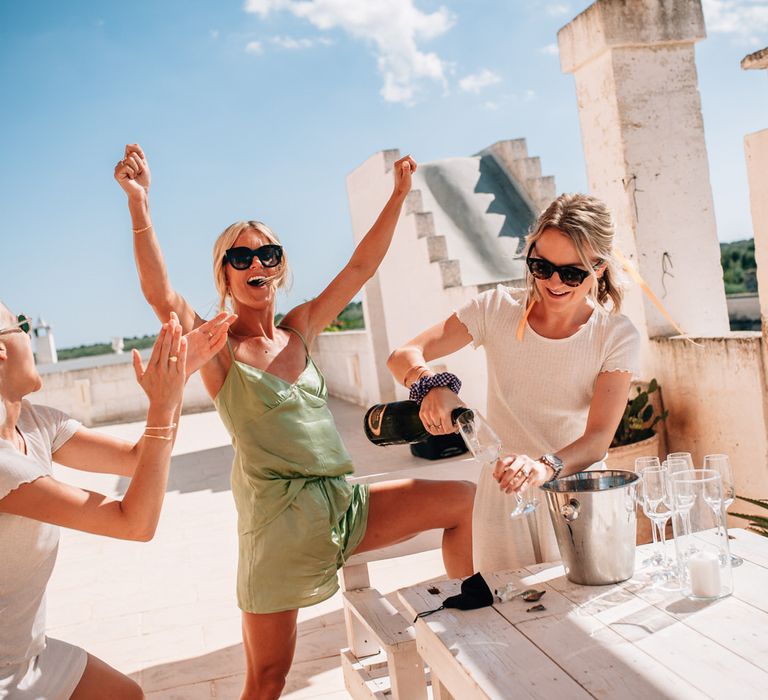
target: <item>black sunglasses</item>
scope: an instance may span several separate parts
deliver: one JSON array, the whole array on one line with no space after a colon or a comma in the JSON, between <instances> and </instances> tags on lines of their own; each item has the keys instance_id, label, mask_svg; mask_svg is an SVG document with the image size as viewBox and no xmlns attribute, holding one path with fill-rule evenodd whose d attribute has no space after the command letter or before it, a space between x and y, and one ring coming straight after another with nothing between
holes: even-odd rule
<instances>
[{"instance_id":1,"label":"black sunglasses","mask_svg":"<svg viewBox=\"0 0 768 700\"><path fill-rule=\"evenodd\" d=\"M564 284L570 287L579 287L592 272L570 265L558 266L545 259L531 257L530 252L526 259L528 269L533 277L544 280L550 279L556 271L560 279ZM600 259L593 267L594 271L604 262Z\"/></svg>"},{"instance_id":2,"label":"black sunglasses","mask_svg":"<svg viewBox=\"0 0 768 700\"><path fill-rule=\"evenodd\" d=\"M31 319L24 314L19 314L17 317L17 322L11 326L1 329L0 330L0 334L11 333L19 331L29 334L31 331Z\"/></svg>"},{"instance_id":3,"label":"black sunglasses","mask_svg":"<svg viewBox=\"0 0 768 700\"><path fill-rule=\"evenodd\" d=\"M223 264L229 264L234 268L238 270L243 270L247 269L251 266L254 256L258 258L264 268L269 268L276 267L281 263L283 256L283 250L281 246L273 244L267 244L255 249L248 248L243 246L230 248L225 253L223 260Z\"/></svg>"}]
</instances>

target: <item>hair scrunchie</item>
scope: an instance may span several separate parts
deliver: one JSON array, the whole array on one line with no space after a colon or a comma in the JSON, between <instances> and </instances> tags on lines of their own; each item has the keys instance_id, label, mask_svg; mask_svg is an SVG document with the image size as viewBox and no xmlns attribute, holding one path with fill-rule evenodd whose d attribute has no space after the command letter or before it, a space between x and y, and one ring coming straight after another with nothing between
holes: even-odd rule
<instances>
[{"instance_id":1,"label":"hair scrunchie","mask_svg":"<svg viewBox=\"0 0 768 700\"><path fill-rule=\"evenodd\" d=\"M430 390L439 387L446 387L458 394L461 387L461 380L455 375L448 372L442 372L432 376L425 376L420 378L411 385L409 395L409 399L420 405Z\"/></svg>"}]
</instances>

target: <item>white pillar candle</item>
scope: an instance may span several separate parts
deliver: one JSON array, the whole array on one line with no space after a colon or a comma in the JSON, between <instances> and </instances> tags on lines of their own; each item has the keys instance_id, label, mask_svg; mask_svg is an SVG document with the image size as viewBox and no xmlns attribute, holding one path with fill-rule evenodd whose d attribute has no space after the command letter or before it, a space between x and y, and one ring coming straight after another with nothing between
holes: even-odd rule
<instances>
[{"instance_id":1,"label":"white pillar candle","mask_svg":"<svg viewBox=\"0 0 768 700\"><path fill-rule=\"evenodd\" d=\"M688 564L692 595L703 597L716 597L720 595L721 591L720 568L719 557L714 553L706 551L699 551L694 553L689 557Z\"/></svg>"}]
</instances>

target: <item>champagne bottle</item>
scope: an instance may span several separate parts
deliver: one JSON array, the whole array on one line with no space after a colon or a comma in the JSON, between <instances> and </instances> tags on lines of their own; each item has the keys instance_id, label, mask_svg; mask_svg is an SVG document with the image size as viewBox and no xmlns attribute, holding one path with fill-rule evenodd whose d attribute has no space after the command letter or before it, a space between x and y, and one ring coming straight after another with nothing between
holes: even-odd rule
<instances>
[{"instance_id":1,"label":"champagne bottle","mask_svg":"<svg viewBox=\"0 0 768 700\"><path fill-rule=\"evenodd\" d=\"M364 426L366 437L373 443L380 446L421 442L431 436L423 424L419 416L420 405L413 401L407 400L381 404L377 404L369 408L365 415ZM458 407L452 411L451 418L453 424L462 413L472 410L465 407Z\"/></svg>"}]
</instances>

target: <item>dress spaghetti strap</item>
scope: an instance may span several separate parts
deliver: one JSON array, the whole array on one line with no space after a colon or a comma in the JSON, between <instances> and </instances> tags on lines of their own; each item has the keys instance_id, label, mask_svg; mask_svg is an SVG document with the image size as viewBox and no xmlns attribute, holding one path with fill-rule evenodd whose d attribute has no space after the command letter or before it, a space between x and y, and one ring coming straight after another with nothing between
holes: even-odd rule
<instances>
[{"instance_id":1,"label":"dress spaghetti strap","mask_svg":"<svg viewBox=\"0 0 768 700\"><path fill-rule=\"evenodd\" d=\"M226 344L227 347L232 361L235 362L236 359L230 341L229 335L227 335Z\"/></svg>"},{"instance_id":2,"label":"dress spaghetti strap","mask_svg":"<svg viewBox=\"0 0 768 700\"><path fill-rule=\"evenodd\" d=\"M292 332L296 334L300 339L304 347L306 355L309 359L310 355L308 346L306 340L300 332L294 328L288 326L280 325L278 327Z\"/></svg>"}]
</instances>

